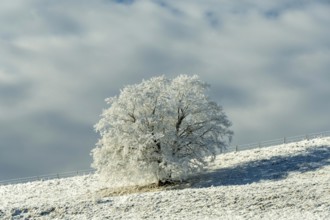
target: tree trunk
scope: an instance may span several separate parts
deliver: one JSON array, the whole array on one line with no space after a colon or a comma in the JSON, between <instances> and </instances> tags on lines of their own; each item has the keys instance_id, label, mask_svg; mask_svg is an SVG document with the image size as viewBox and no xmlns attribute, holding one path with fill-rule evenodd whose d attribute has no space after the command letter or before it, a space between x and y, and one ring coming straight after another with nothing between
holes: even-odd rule
<instances>
[{"instance_id":1,"label":"tree trunk","mask_svg":"<svg viewBox=\"0 0 330 220\"><path fill-rule=\"evenodd\" d=\"M164 186L172 185L173 183L173 181L169 180L163 180L165 181L158 180L157 186L159 187Z\"/></svg>"}]
</instances>

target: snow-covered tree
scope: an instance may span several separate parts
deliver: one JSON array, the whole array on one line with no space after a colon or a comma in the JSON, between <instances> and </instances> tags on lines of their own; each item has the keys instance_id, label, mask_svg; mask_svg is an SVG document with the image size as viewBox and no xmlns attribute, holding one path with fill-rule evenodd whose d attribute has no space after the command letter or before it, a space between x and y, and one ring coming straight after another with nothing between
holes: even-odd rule
<instances>
[{"instance_id":1,"label":"snow-covered tree","mask_svg":"<svg viewBox=\"0 0 330 220\"><path fill-rule=\"evenodd\" d=\"M153 181L159 184L183 179L193 172L201 170L210 160L214 159L215 155L230 142L233 133L229 128L232 124L227 118L222 109L218 104L210 100L205 91L209 86L200 80L198 76L181 75L171 80L163 76L151 78L139 84L127 86L121 91L119 96L106 99L110 107L104 110L100 120L95 126L96 131L100 133L101 137L92 152L94 161L92 165L105 179L113 181L130 181L135 183L145 181Z\"/></svg>"}]
</instances>

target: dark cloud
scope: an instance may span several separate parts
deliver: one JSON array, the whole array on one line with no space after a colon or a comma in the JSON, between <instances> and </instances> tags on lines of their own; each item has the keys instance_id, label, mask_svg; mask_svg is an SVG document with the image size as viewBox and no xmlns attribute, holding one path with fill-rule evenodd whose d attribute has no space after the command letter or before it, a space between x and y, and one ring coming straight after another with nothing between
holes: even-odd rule
<instances>
[{"instance_id":1,"label":"dark cloud","mask_svg":"<svg viewBox=\"0 0 330 220\"><path fill-rule=\"evenodd\" d=\"M330 129L328 117L329 107L327 100L329 94L330 32L328 27L330 21L328 1L271 1L249 0L237 3L230 1L181 1L174 0L118 1L109 0L95 1L66 1L12 0L0 5L0 149L0 179L45 173L88 168L91 161L89 154L97 139L92 127L99 119L102 108L106 108L105 98L116 95L124 85L138 83L144 79L163 74L172 78L179 74L199 74L201 79L211 84L210 95L223 106L234 126L234 144L253 142L260 140Z\"/></svg>"},{"instance_id":2,"label":"dark cloud","mask_svg":"<svg viewBox=\"0 0 330 220\"><path fill-rule=\"evenodd\" d=\"M88 169L91 162L90 152L97 140L97 135L95 134L91 125L75 121L57 112L41 112L31 115L27 115L16 119L15 122L6 120L1 120L1 131L0 135L1 143L0 166L2 170L0 173L0 179L15 178L26 176L30 176L39 175L50 172L61 172L84 169Z\"/></svg>"},{"instance_id":3,"label":"dark cloud","mask_svg":"<svg viewBox=\"0 0 330 220\"><path fill-rule=\"evenodd\" d=\"M178 72L183 73L194 73L194 67L198 65L200 61L195 58L188 55L184 54L180 51L176 51L176 47L169 48L166 52L159 48L149 48L147 47L140 50L140 58L137 62L148 68L144 68L144 74L152 74L148 76L152 76L154 74L166 74L171 73L178 74ZM171 51L169 54L169 50ZM139 71L142 72L142 70Z\"/></svg>"},{"instance_id":4,"label":"dark cloud","mask_svg":"<svg viewBox=\"0 0 330 220\"><path fill-rule=\"evenodd\" d=\"M31 88L32 85L28 83L12 84L2 84L0 81L0 106L13 107L15 107L26 100L29 97Z\"/></svg>"},{"instance_id":5,"label":"dark cloud","mask_svg":"<svg viewBox=\"0 0 330 220\"><path fill-rule=\"evenodd\" d=\"M253 96L251 96L250 92L242 89L233 85L228 85L218 83L210 87L210 96L214 99L215 99L222 105L232 108L244 108L247 106L254 105L256 101Z\"/></svg>"},{"instance_id":6,"label":"dark cloud","mask_svg":"<svg viewBox=\"0 0 330 220\"><path fill-rule=\"evenodd\" d=\"M83 32L83 28L78 21L64 13L59 9L53 9L50 7L48 8L40 8L35 12L38 17L39 20L43 23L43 27L48 35L57 35L61 36L70 35L77 35L82 33Z\"/></svg>"}]
</instances>

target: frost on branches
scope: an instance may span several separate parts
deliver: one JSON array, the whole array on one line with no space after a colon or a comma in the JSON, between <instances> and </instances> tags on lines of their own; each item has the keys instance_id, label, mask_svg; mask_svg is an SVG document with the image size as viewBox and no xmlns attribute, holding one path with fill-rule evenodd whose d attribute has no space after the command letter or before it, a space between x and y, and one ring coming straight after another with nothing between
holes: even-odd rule
<instances>
[{"instance_id":1,"label":"frost on branches","mask_svg":"<svg viewBox=\"0 0 330 220\"><path fill-rule=\"evenodd\" d=\"M205 93L208 85L200 80L198 76L181 75L172 80L168 79L163 76L152 78L139 84L127 86L121 91L119 96L106 99L110 107L102 112L101 119L95 126L96 131L100 133L101 137L92 152L94 161L92 165L102 177L112 184L125 182L133 184L138 184L155 182L161 184L183 179L193 172L200 171L221 149L225 148L230 141L233 133L229 128L232 124L227 118L222 109L218 104L210 100Z\"/></svg>"}]
</instances>

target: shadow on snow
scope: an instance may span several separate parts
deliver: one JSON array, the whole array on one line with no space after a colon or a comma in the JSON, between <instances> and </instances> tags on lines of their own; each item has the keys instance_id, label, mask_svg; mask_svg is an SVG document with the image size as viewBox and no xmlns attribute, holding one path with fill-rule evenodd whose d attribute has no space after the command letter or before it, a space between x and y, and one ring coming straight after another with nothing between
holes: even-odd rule
<instances>
[{"instance_id":1,"label":"shadow on snow","mask_svg":"<svg viewBox=\"0 0 330 220\"><path fill-rule=\"evenodd\" d=\"M330 148L325 146L306 150L300 154L291 156L290 155L284 156L275 156L268 159L257 160L237 165L237 166L219 169L199 175L197 181L193 181L192 187L200 188L201 187L220 186L249 184L265 180L281 180L286 178L290 172L298 172L302 173L316 170L325 166L330 165Z\"/></svg>"}]
</instances>

